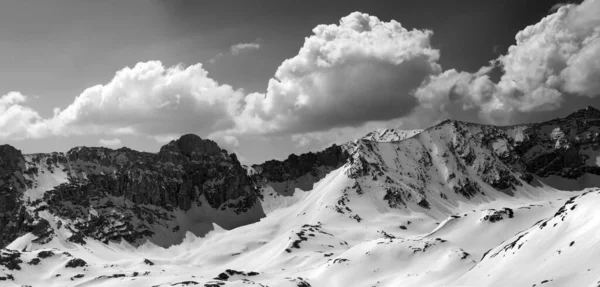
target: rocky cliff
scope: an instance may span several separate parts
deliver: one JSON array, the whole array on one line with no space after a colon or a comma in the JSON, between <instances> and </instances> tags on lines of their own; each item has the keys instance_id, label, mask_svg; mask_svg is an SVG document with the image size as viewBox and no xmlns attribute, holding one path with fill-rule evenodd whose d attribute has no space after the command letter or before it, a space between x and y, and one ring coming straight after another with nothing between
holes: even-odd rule
<instances>
[{"instance_id":1,"label":"rocky cliff","mask_svg":"<svg viewBox=\"0 0 600 287\"><path fill-rule=\"evenodd\" d=\"M124 240L137 245L148 239L160 245L168 245L182 238L188 230L201 235L212 228L212 221L227 229L257 221L263 215L257 202L260 194L234 154L229 154L212 141L202 139L195 135L185 135L162 147L159 153L138 152L127 148L116 149L80 147L72 149L66 153L23 155L17 150L9 146L3 146L0 150L2 161L0 165L2 203L0 223L1 247L5 246L17 237L36 228L43 229L38 239L38 243L48 242L62 233L69 241L85 244L84 237L90 237L104 242ZM191 221L198 221L205 227L189 226ZM227 212L238 216L226 217Z\"/></svg>"},{"instance_id":2,"label":"rocky cliff","mask_svg":"<svg viewBox=\"0 0 600 287\"><path fill-rule=\"evenodd\" d=\"M528 171L540 177L557 176L565 178L575 179L587 174L600 175L600 169L598 157L600 156L600 111L592 107L587 107L561 119L557 119L545 122L505 128L506 132L512 136L512 144L517 155L522 158Z\"/></svg>"},{"instance_id":3,"label":"rocky cliff","mask_svg":"<svg viewBox=\"0 0 600 287\"><path fill-rule=\"evenodd\" d=\"M286 196L293 194L295 187L307 191L312 189L314 183L323 178L329 172L345 164L350 156L347 151L343 146L333 145L322 151L315 153L311 152L299 155L292 154L285 160L281 161L275 160L271 160L259 165L253 165L251 168L251 173L255 182L261 187L264 194L266 186L274 189L273 195L278 194Z\"/></svg>"}]
</instances>

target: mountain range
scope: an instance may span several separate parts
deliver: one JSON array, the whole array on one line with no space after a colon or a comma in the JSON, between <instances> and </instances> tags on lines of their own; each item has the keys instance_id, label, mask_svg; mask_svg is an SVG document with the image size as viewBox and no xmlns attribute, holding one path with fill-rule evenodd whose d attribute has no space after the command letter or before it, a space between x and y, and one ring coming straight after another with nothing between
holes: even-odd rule
<instances>
[{"instance_id":1,"label":"mountain range","mask_svg":"<svg viewBox=\"0 0 600 287\"><path fill-rule=\"evenodd\" d=\"M594 216L600 200L600 111L591 106L566 116L545 122L510 126L494 126L447 120L423 130L380 129L348 143L247 167L214 142L188 133L162 147L158 153L139 152L126 148L76 147L65 153L25 154L8 144L0 147L0 286L354 286L600 286L600 243L595 233L600 223Z\"/></svg>"}]
</instances>

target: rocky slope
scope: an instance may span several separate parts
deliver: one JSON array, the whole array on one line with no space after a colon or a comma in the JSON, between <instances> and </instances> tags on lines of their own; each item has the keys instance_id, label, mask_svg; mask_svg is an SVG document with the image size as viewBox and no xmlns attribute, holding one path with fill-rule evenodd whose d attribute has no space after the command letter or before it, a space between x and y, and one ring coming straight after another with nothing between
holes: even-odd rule
<instances>
[{"instance_id":1,"label":"rocky slope","mask_svg":"<svg viewBox=\"0 0 600 287\"><path fill-rule=\"evenodd\" d=\"M227 229L257 221L264 215L257 204L260 195L234 154L229 154L212 141L202 139L194 135L186 135L166 145L156 154L140 152L125 148L117 149L78 147L64 153L23 155L11 146L1 146L0 151L3 162L0 166L2 198L0 231L2 248L19 236L31 231L37 238L34 243L46 243L59 234L65 234L69 241L84 244L87 237L105 242L124 240L136 245L148 239L160 245L168 245L180 241L188 230L200 236L212 228L212 221ZM190 226L191 220L200 222L203 228ZM192 217L190 210L202 210ZM227 217L223 214L228 212L233 215Z\"/></svg>"},{"instance_id":2,"label":"rocky slope","mask_svg":"<svg viewBox=\"0 0 600 287\"><path fill-rule=\"evenodd\" d=\"M341 146L334 145L322 151L314 153L310 152L305 154L297 155L293 154L283 161L271 160L259 165L253 165L250 169L250 173L257 184L261 189L263 193L273 196L288 196L293 194L296 188L301 190L308 191L312 189L315 182L321 179L329 172L340 167L346 163L349 157L348 152Z\"/></svg>"},{"instance_id":3,"label":"rocky slope","mask_svg":"<svg viewBox=\"0 0 600 287\"><path fill-rule=\"evenodd\" d=\"M599 182L595 176L600 175L600 112L594 108L588 107L563 118L546 122L507 127L489 126L449 120L443 122L400 141L390 141L388 137L379 138L371 136L347 144L343 147L351 154L350 176L354 178L370 178L373 184L381 184L383 180L387 189L385 197L391 206L406 206L406 202L412 202L428 209L430 197L435 202L440 198L445 199L448 192L462 195L465 200L480 194L484 195L481 186L490 186L494 190L510 194L515 188L524 184L544 184L553 185L557 178L586 184L582 187L598 186Z\"/></svg>"},{"instance_id":4,"label":"rocky slope","mask_svg":"<svg viewBox=\"0 0 600 287\"><path fill-rule=\"evenodd\" d=\"M600 111L592 107L588 107L572 114L562 119L557 119L541 123L508 127L503 129L510 137L510 144L515 152L524 162L528 171L541 177L556 176L573 179L579 178L587 174L600 175L600 169L598 157L600 156Z\"/></svg>"}]
</instances>

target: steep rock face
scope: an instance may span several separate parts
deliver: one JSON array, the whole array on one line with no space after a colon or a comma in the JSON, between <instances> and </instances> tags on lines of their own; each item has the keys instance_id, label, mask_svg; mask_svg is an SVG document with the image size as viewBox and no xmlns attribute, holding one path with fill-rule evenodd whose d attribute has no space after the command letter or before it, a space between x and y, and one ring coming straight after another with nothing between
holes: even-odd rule
<instances>
[{"instance_id":1,"label":"steep rock face","mask_svg":"<svg viewBox=\"0 0 600 287\"><path fill-rule=\"evenodd\" d=\"M254 165L253 168L257 170L261 175L264 178L270 181L280 182L287 180L295 179L305 174L316 171L316 167L324 166L327 167L337 167L344 163L348 156L348 155L341 146L333 145L332 146L320 152L314 153L310 152L305 154L298 155L292 154L284 161L271 160L259 165Z\"/></svg>"},{"instance_id":2,"label":"steep rock face","mask_svg":"<svg viewBox=\"0 0 600 287\"><path fill-rule=\"evenodd\" d=\"M164 155L173 155L177 156L179 154L183 155L189 158L201 157L204 155L218 155L223 152L214 141L206 139L202 139L195 135L191 134L187 134L182 136L176 141L172 141L168 144L162 147L159 154Z\"/></svg>"},{"instance_id":3,"label":"steep rock face","mask_svg":"<svg viewBox=\"0 0 600 287\"><path fill-rule=\"evenodd\" d=\"M334 145L322 151L315 153L311 152L299 155L292 154L284 161L271 160L259 165L253 165L252 168L255 172L253 176L256 182L263 185L268 184L274 185L283 184L283 188L275 188L278 193L285 194L292 191L297 187L306 191L312 189L313 183L324 177L328 172L341 166L347 162L349 155L343 146Z\"/></svg>"},{"instance_id":4,"label":"steep rock face","mask_svg":"<svg viewBox=\"0 0 600 287\"><path fill-rule=\"evenodd\" d=\"M591 174L600 175L600 168L598 158L600 154L600 111L592 107L588 107L572 114L562 119L557 119L546 122L505 128L512 136L515 150L525 163L528 171L541 177L553 175L565 178L576 179L587 173Z\"/></svg>"},{"instance_id":5,"label":"steep rock face","mask_svg":"<svg viewBox=\"0 0 600 287\"><path fill-rule=\"evenodd\" d=\"M20 199L20 193L32 184L23 175L25 162L20 151L9 145L0 145L0 247L4 247L11 242L17 237L32 230L32 225L33 219L25 212Z\"/></svg>"},{"instance_id":6,"label":"steep rock face","mask_svg":"<svg viewBox=\"0 0 600 287\"><path fill-rule=\"evenodd\" d=\"M213 141L202 139L194 135L186 135L166 145L156 154L135 151L127 148L117 149L78 147L65 153L39 154L23 156L11 147L0 150L8 155L3 158L1 169L3 177L11 176L2 182L3 190L13 192L1 192L10 195L9 200L3 200L2 214L8 214L0 227L3 234L12 234L10 239L3 241L2 248L15 237L32 230L32 228L14 228L9 230L7 226L15 226L25 218L31 221L53 221L53 218L44 219L46 210L61 219L52 224L53 228L65 230L70 241L83 243L85 235L105 242L122 239L135 244L167 230L177 232L181 238L186 230L178 225L183 220L174 214L178 210L185 212L197 207L216 212L231 212L239 216L239 220L223 221L215 215L202 214L199 220L212 229L211 221L219 224L226 229L257 221L263 215L256 204L260 194L236 157L219 148ZM52 234L46 234L44 242L52 239ZM24 211L15 214L14 208ZM46 181L59 178L51 184Z\"/></svg>"}]
</instances>

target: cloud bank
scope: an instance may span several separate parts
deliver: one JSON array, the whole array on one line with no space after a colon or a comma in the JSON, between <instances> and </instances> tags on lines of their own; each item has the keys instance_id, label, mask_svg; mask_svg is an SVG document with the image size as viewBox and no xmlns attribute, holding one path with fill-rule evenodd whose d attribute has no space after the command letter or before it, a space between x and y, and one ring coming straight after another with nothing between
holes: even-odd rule
<instances>
[{"instance_id":1,"label":"cloud bank","mask_svg":"<svg viewBox=\"0 0 600 287\"><path fill-rule=\"evenodd\" d=\"M158 61L142 62L118 71L108 83L87 88L65 109L55 109L52 117L44 118L26 105L28 97L13 91L0 98L0 139L18 139L76 135L105 135L109 138L121 135L142 135L162 142L184 133L193 133L212 138L227 146L237 147L244 136L290 136L302 147L328 134L345 139L354 132L363 132L374 124L392 126L391 122L413 127L415 123L426 126L440 118L468 114L478 115L481 122L501 124L519 120L519 114L559 109L566 101L576 98L596 98L600 92L600 0L587 0L579 5L564 5L538 23L525 28L516 35L516 42L507 52L474 73L443 68L439 65L440 51L431 46L432 30L405 29L397 20L386 22L367 14L355 12L340 19L338 24L316 26L296 55L282 62L269 82L265 92L246 94L241 90L213 80L201 64L167 67ZM260 48L258 43L239 43L230 48L232 54ZM496 83L489 76L492 69L502 69L502 75ZM113 140L100 143L104 145L120 144Z\"/></svg>"}]
</instances>

